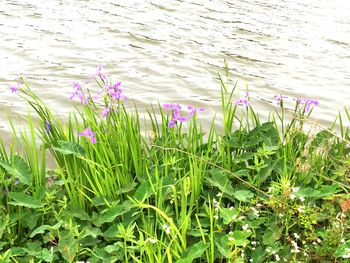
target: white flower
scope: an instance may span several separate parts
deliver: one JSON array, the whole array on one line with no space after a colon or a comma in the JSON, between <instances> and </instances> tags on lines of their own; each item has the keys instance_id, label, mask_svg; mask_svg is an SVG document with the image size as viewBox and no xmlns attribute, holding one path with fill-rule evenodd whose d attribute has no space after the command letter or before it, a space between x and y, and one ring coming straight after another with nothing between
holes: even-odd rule
<instances>
[{"instance_id":1,"label":"white flower","mask_svg":"<svg viewBox=\"0 0 350 263\"><path fill-rule=\"evenodd\" d=\"M213 217L216 221L217 219L218 221L219 217L218 215L214 215Z\"/></svg>"},{"instance_id":2,"label":"white flower","mask_svg":"<svg viewBox=\"0 0 350 263\"><path fill-rule=\"evenodd\" d=\"M305 199L304 197L300 197L299 199L302 203L303 201L304 203Z\"/></svg>"},{"instance_id":3,"label":"white flower","mask_svg":"<svg viewBox=\"0 0 350 263\"><path fill-rule=\"evenodd\" d=\"M294 200L296 196L294 194L290 194L290 196L289 196L291 200Z\"/></svg>"},{"instance_id":4,"label":"white flower","mask_svg":"<svg viewBox=\"0 0 350 263\"><path fill-rule=\"evenodd\" d=\"M255 246L256 245L256 241L251 241L251 244Z\"/></svg>"},{"instance_id":5,"label":"white flower","mask_svg":"<svg viewBox=\"0 0 350 263\"><path fill-rule=\"evenodd\" d=\"M148 242L153 244L157 243L158 240L152 237L148 238L147 237L146 242Z\"/></svg>"},{"instance_id":6,"label":"white flower","mask_svg":"<svg viewBox=\"0 0 350 263\"><path fill-rule=\"evenodd\" d=\"M242 229L246 231L248 228L249 227L248 224L246 224L242 226Z\"/></svg>"},{"instance_id":7,"label":"white flower","mask_svg":"<svg viewBox=\"0 0 350 263\"><path fill-rule=\"evenodd\" d=\"M293 233L294 237L297 239L301 238L300 237L297 233Z\"/></svg>"},{"instance_id":8,"label":"white flower","mask_svg":"<svg viewBox=\"0 0 350 263\"><path fill-rule=\"evenodd\" d=\"M215 196L220 197L222 196L222 193L220 192Z\"/></svg>"},{"instance_id":9,"label":"white flower","mask_svg":"<svg viewBox=\"0 0 350 263\"><path fill-rule=\"evenodd\" d=\"M298 187L293 187L292 190L294 194L296 192L299 191L300 188Z\"/></svg>"},{"instance_id":10,"label":"white flower","mask_svg":"<svg viewBox=\"0 0 350 263\"><path fill-rule=\"evenodd\" d=\"M305 211L304 212L305 206L299 206L297 209L298 212L300 213L304 213Z\"/></svg>"},{"instance_id":11,"label":"white flower","mask_svg":"<svg viewBox=\"0 0 350 263\"><path fill-rule=\"evenodd\" d=\"M165 224L162 225L163 231L164 229L166 234L170 234L171 230L171 228Z\"/></svg>"},{"instance_id":12,"label":"white flower","mask_svg":"<svg viewBox=\"0 0 350 263\"><path fill-rule=\"evenodd\" d=\"M280 258L278 254L275 254L275 261L278 262L280 261Z\"/></svg>"},{"instance_id":13,"label":"white flower","mask_svg":"<svg viewBox=\"0 0 350 263\"><path fill-rule=\"evenodd\" d=\"M234 241L235 240L234 237L228 237L228 241Z\"/></svg>"}]
</instances>

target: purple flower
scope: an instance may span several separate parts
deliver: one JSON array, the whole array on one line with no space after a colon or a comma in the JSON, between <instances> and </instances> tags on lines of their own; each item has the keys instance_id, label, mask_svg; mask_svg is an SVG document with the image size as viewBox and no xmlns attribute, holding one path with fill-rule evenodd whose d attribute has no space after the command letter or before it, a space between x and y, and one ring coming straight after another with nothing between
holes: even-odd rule
<instances>
[{"instance_id":1,"label":"purple flower","mask_svg":"<svg viewBox=\"0 0 350 263\"><path fill-rule=\"evenodd\" d=\"M10 87L10 89L12 93L16 93L18 91L19 87L14 85Z\"/></svg>"},{"instance_id":2,"label":"purple flower","mask_svg":"<svg viewBox=\"0 0 350 263\"><path fill-rule=\"evenodd\" d=\"M177 121L184 122L191 120L196 113L197 112L202 112L206 109L202 108L196 108L191 105L187 107L189 111L189 116L187 117L181 116L181 114L180 110L182 109L180 105L178 104L163 104L163 108L167 109L172 110L172 118L169 122L168 127L170 128L174 127Z\"/></svg>"},{"instance_id":3,"label":"purple flower","mask_svg":"<svg viewBox=\"0 0 350 263\"><path fill-rule=\"evenodd\" d=\"M102 118L105 119L106 119L106 118L110 112L112 110L108 107L104 109L103 108L102 114Z\"/></svg>"},{"instance_id":4,"label":"purple flower","mask_svg":"<svg viewBox=\"0 0 350 263\"><path fill-rule=\"evenodd\" d=\"M311 110L312 106L317 107L315 106L319 106L319 101L315 99L313 99L300 97L297 99L297 103L300 104L305 105L305 112L307 113Z\"/></svg>"},{"instance_id":5,"label":"purple flower","mask_svg":"<svg viewBox=\"0 0 350 263\"><path fill-rule=\"evenodd\" d=\"M85 136L89 137L90 140L92 144L95 144L96 142L96 140L95 136L96 132L92 132L91 128L89 127L87 127L84 132L79 133L79 136Z\"/></svg>"},{"instance_id":6,"label":"purple flower","mask_svg":"<svg viewBox=\"0 0 350 263\"><path fill-rule=\"evenodd\" d=\"M51 127L51 125L49 121L46 121L45 124L45 130L47 134L50 133Z\"/></svg>"},{"instance_id":7,"label":"purple flower","mask_svg":"<svg viewBox=\"0 0 350 263\"><path fill-rule=\"evenodd\" d=\"M91 77L95 79L100 78L106 86L107 84L108 86L108 78L103 72L102 74L103 66L102 64L99 64L95 73Z\"/></svg>"},{"instance_id":8,"label":"purple flower","mask_svg":"<svg viewBox=\"0 0 350 263\"><path fill-rule=\"evenodd\" d=\"M118 82L113 85L109 86L107 89L108 94L115 100L117 101L121 100L126 101L127 99L127 98L123 93L122 89L120 88L121 84L121 82Z\"/></svg>"},{"instance_id":9,"label":"purple flower","mask_svg":"<svg viewBox=\"0 0 350 263\"><path fill-rule=\"evenodd\" d=\"M289 97L282 95L275 95L275 97L274 95L275 101L277 105L277 106L281 106L281 101L284 101L282 100Z\"/></svg>"},{"instance_id":10,"label":"purple flower","mask_svg":"<svg viewBox=\"0 0 350 263\"><path fill-rule=\"evenodd\" d=\"M83 93L81 84L78 82L73 82L73 87L74 91L72 95L71 94L70 99L72 99L76 97L80 100L83 105L86 105L88 103L89 99L89 97L85 97L84 93Z\"/></svg>"},{"instance_id":11,"label":"purple flower","mask_svg":"<svg viewBox=\"0 0 350 263\"><path fill-rule=\"evenodd\" d=\"M204 112L205 110L205 108L195 108L194 106L190 105L187 107L190 112L188 113L192 116L194 115L198 112Z\"/></svg>"},{"instance_id":12,"label":"purple flower","mask_svg":"<svg viewBox=\"0 0 350 263\"><path fill-rule=\"evenodd\" d=\"M235 106L236 105L249 107L251 105L250 100L249 94L247 91L245 95L243 98L240 98L234 101Z\"/></svg>"}]
</instances>

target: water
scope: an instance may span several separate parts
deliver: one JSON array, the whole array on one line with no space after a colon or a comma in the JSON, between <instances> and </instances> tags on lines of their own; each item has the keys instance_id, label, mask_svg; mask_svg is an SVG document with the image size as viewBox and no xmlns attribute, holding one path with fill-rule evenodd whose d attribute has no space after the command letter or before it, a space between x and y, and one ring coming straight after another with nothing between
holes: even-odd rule
<instances>
[{"instance_id":1,"label":"water","mask_svg":"<svg viewBox=\"0 0 350 263\"><path fill-rule=\"evenodd\" d=\"M142 109L151 102L175 102L208 107L207 115L220 109L218 72L223 73L224 59L228 60L232 78L238 81L242 94L247 83L255 106L264 117L272 108L273 95L280 94L297 97L301 96L317 98L321 104L312 117L321 125L328 126L340 109L350 105L350 2L338 0L329 1L325 0L205 0L197 1L183 0L162 1L62 0L0 0L0 135L7 138L9 129L6 113L13 119L27 113L28 107L13 94L9 93L9 87L20 74L24 75L41 98L51 106L63 119L72 108L72 102L67 99L72 89L71 83L76 80L82 81L101 63L105 66L106 72L116 80L122 81L125 91Z\"/></svg>"}]
</instances>

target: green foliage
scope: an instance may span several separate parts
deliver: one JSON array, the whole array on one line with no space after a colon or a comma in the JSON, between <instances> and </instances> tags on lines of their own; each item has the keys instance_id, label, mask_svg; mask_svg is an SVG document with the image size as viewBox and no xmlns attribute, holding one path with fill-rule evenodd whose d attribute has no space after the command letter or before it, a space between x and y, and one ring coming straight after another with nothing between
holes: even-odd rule
<instances>
[{"instance_id":1,"label":"green foliage","mask_svg":"<svg viewBox=\"0 0 350 263\"><path fill-rule=\"evenodd\" d=\"M262 122L250 106L244 106L243 113L234 103L236 83L230 90L229 83L220 77L223 121L222 130L217 130L214 118L208 131L203 129L196 116L187 124L178 123L172 128L167 128L172 114L152 106L148 111L150 131L146 137L141 129L139 112L120 102L103 101L106 105L112 102L115 108L105 119L100 119L100 106L93 102L77 108L65 123L57 119L48 108L29 88L27 82L19 91L19 96L26 100L39 116L39 127L29 114L29 132L22 132L18 138L14 128L14 138L9 151L0 142L0 184L2 188L0 203L0 262L74 262L78 261L101 262L249 262L275 262L280 260L290 262L346 262L350 255L350 234L349 211L344 208L349 199L350 129L343 125L345 119L350 120L349 112L345 109L345 118L339 114L340 137L331 129L318 131L315 135L305 131L304 125L308 116L304 108L297 105L288 123L284 103L267 122ZM77 136L89 126L96 134L97 144L92 144L89 138ZM46 165L46 158L52 159L56 165L51 171ZM49 132L44 128L47 121L52 125ZM103 87L103 83L97 79L97 84Z\"/></svg>"}]
</instances>

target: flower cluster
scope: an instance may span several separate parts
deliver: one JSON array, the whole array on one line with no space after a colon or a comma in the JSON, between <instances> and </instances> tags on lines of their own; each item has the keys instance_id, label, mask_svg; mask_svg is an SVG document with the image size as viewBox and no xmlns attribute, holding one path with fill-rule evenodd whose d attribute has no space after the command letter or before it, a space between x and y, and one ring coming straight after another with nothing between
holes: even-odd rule
<instances>
[{"instance_id":1,"label":"flower cluster","mask_svg":"<svg viewBox=\"0 0 350 263\"><path fill-rule=\"evenodd\" d=\"M89 138L91 143L94 144L96 143L96 139L95 136L96 132L92 132L91 128L89 127L87 127L84 132L79 133L79 136L85 136Z\"/></svg>"},{"instance_id":2,"label":"flower cluster","mask_svg":"<svg viewBox=\"0 0 350 263\"><path fill-rule=\"evenodd\" d=\"M99 65L95 73L90 76L92 78L96 80L97 82L102 81L103 85L100 85L102 89L96 94L91 98L96 100L105 95L112 101L126 101L128 97L124 95L123 91L120 86L121 86L121 82L117 82L113 84L109 81L107 76L102 71L104 66ZM83 105L87 105L90 100L91 100L90 96L85 95L82 89L82 85L78 82L73 82L73 86L74 92L69 99L78 98ZM101 115L103 119L107 118L108 114L112 111L112 106L106 106L102 111ZM90 82L87 81L86 84Z\"/></svg>"},{"instance_id":3,"label":"flower cluster","mask_svg":"<svg viewBox=\"0 0 350 263\"><path fill-rule=\"evenodd\" d=\"M249 107L250 105L251 107L249 92L246 92L244 97L238 99L234 101L235 106L236 105Z\"/></svg>"},{"instance_id":4,"label":"flower cluster","mask_svg":"<svg viewBox=\"0 0 350 263\"><path fill-rule=\"evenodd\" d=\"M303 105L305 105L305 111L306 113L310 111L313 105L314 106L319 106L319 101L315 99L313 99L300 97L297 99L297 103Z\"/></svg>"},{"instance_id":5,"label":"flower cluster","mask_svg":"<svg viewBox=\"0 0 350 263\"><path fill-rule=\"evenodd\" d=\"M202 112L206 109L202 108L196 108L190 104L187 108L189 112L187 117L181 115L181 111L182 107L178 104L163 104L163 108L167 109L172 110L172 118L169 122L168 127L170 128L174 127L177 122L186 122L190 120L194 117L197 112Z\"/></svg>"}]
</instances>

